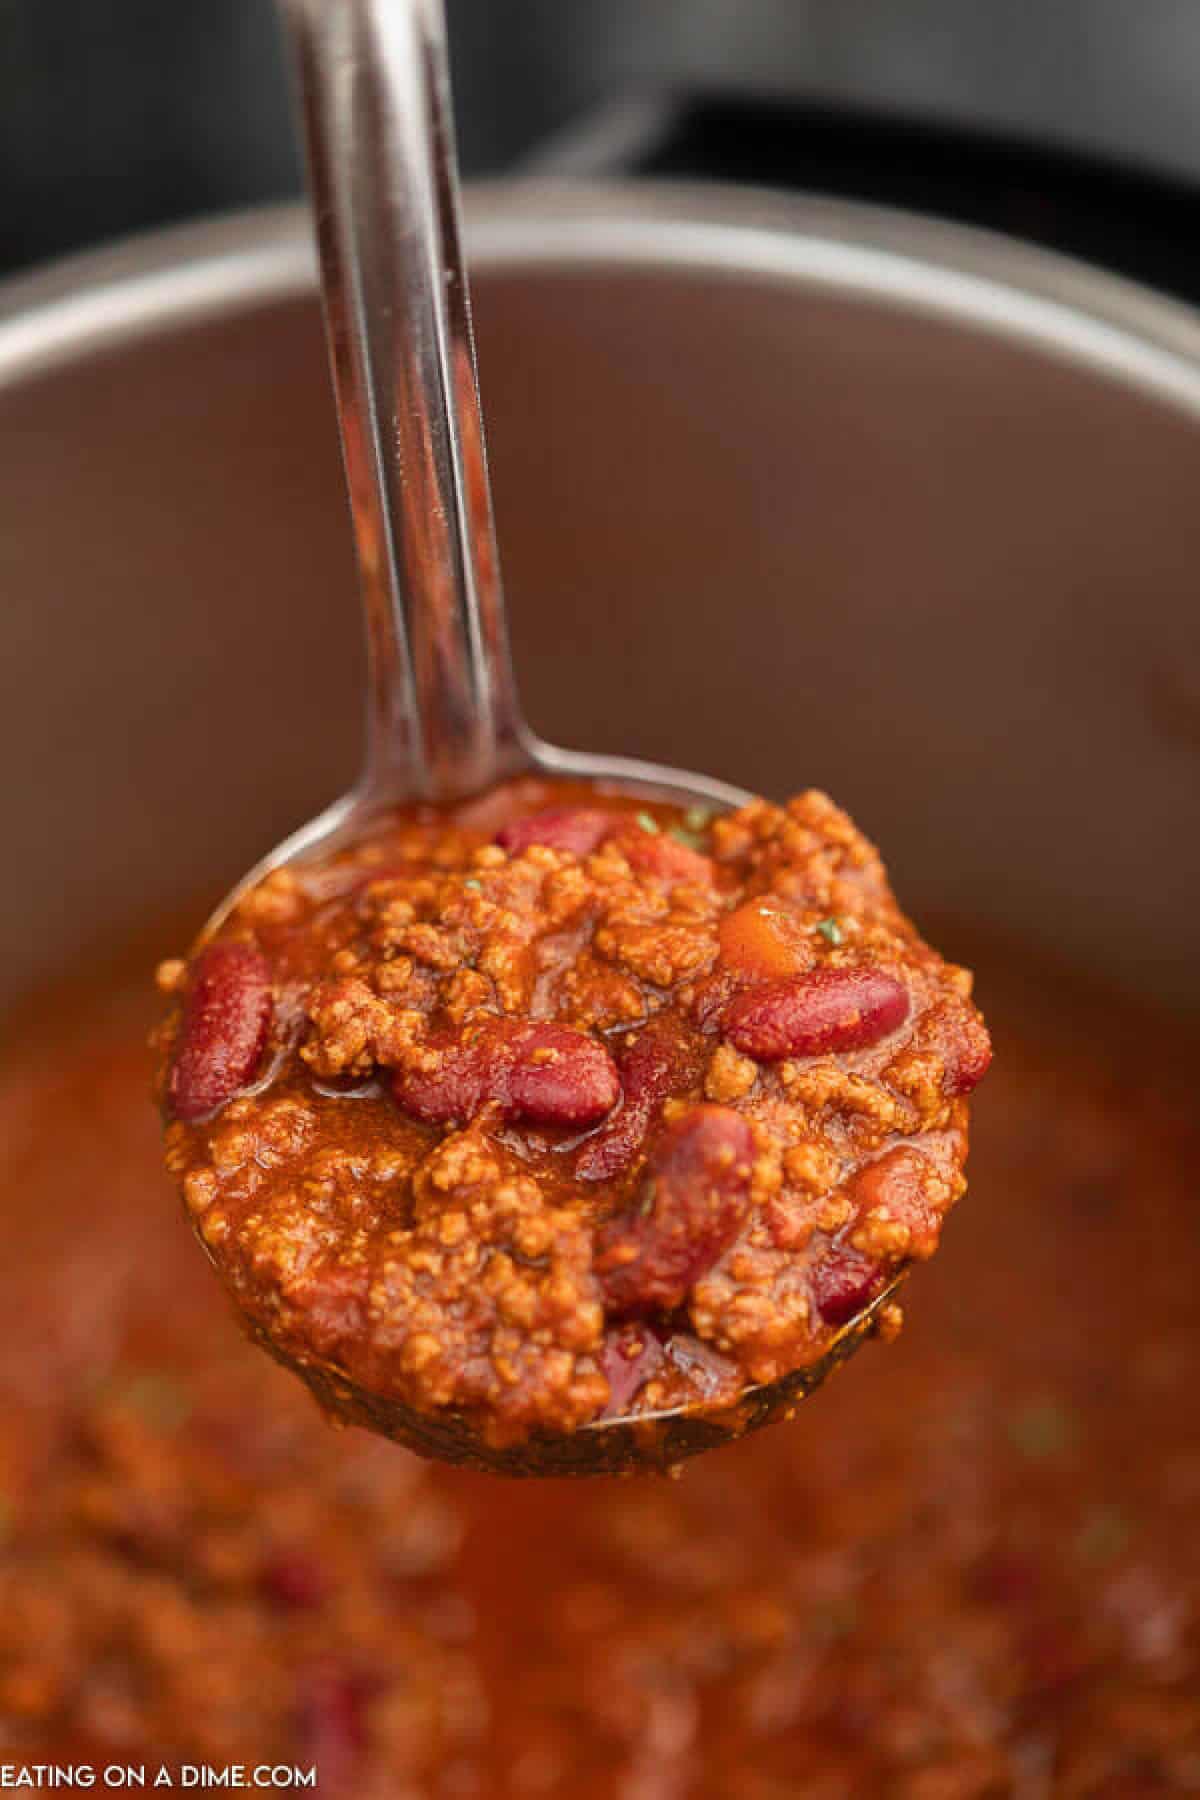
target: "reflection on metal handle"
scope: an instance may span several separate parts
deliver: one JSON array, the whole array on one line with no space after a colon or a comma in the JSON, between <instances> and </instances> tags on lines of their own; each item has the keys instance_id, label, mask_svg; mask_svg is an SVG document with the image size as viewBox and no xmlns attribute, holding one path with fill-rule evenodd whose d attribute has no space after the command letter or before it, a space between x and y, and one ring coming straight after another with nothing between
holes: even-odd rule
<instances>
[{"instance_id":1,"label":"reflection on metal handle","mask_svg":"<svg viewBox=\"0 0 1200 1800\"><path fill-rule=\"evenodd\" d=\"M499 578L458 217L458 188L441 0L282 0L297 68L316 221L327 331L367 619L369 678L366 789L372 800L449 799L484 785L525 760Z\"/></svg>"}]
</instances>

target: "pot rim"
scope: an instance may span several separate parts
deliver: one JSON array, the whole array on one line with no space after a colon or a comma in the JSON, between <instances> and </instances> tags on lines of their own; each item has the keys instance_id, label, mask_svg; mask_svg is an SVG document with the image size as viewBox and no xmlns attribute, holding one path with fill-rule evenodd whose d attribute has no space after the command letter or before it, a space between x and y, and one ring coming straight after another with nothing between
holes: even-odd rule
<instances>
[{"instance_id":1,"label":"pot rim","mask_svg":"<svg viewBox=\"0 0 1200 1800\"><path fill-rule=\"evenodd\" d=\"M467 192L467 236L472 262L482 269L634 270L795 284L946 318L1079 365L1200 417L1200 314L1137 283L1006 236L858 202L697 183L601 183L524 179L475 184ZM148 232L0 282L0 389L88 355L118 349L147 331L185 326L312 292L317 280L307 207L291 202Z\"/></svg>"}]
</instances>

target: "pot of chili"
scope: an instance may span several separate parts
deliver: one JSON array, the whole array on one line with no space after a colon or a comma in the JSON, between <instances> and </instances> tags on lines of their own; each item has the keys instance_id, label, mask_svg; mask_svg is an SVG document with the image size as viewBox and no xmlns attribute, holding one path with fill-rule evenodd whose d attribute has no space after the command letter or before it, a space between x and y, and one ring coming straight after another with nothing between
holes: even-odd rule
<instances>
[{"instance_id":1,"label":"pot of chili","mask_svg":"<svg viewBox=\"0 0 1200 1800\"><path fill-rule=\"evenodd\" d=\"M0 972L9 1019L0 1067L0 1187L11 1251L0 1274L0 1725L7 1758L315 1763L323 1791L611 1792L623 1782L687 1792L1186 1792L1200 1769L1196 1385L1195 1066L1194 802L1200 723L1194 494L1200 484L1200 332L1190 315L1136 289L1009 243L853 207L651 187L494 190L472 209L480 355L497 475L499 523L532 719L549 736L706 768L757 792L827 785L889 846L908 907L977 972L1000 1054L978 1109L971 1206L955 1216L908 1333L875 1365L868 1353L790 1427L703 1460L680 1482L496 1485L324 1427L286 1377L235 1338L165 1190L147 1088L148 966L243 868L352 772L359 682L351 566L304 220L286 211L183 230L11 286L0 321L2 747L10 775Z\"/></svg>"}]
</instances>

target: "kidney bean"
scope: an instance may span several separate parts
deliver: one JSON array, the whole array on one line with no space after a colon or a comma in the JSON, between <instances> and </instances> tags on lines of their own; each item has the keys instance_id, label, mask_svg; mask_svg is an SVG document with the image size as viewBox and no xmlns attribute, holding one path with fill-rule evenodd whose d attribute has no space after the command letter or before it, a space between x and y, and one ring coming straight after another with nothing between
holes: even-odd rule
<instances>
[{"instance_id":1,"label":"kidney bean","mask_svg":"<svg viewBox=\"0 0 1200 1800\"><path fill-rule=\"evenodd\" d=\"M599 1356L600 1367L609 1384L609 1400L601 1417L620 1417L635 1396L661 1367L664 1360L663 1346L658 1336L647 1326L629 1323L610 1329L606 1334Z\"/></svg>"},{"instance_id":2,"label":"kidney bean","mask_svg":"<svg viewBox=\"0 0 1200 1800\"><path fill-rule=\"evenodd\" d=\"M511 1041L512 1057L507 1073L506 1111L512 1116L536 1123L581 1126L592 1125L609 1113L620 1097L620 1081L616 1066L605 1046L585 1032L552 1023L533 1024L518 1028Z\"/></svg>"},{"instance_id":3,"label":"kidney bean","mask_svg":"<svg viewBox=\"0 0 1200 1800\"><path fill-rule=\"evenodd\" d=\"M990 1066L993 1052L990 1037L981 1017L972 1009L961 1013L941 1044L945 1068L942 1087L948 1096L957 1097L971 1092L983 1078Z\"/></svg>"},{"instance_id":4,"label":"kidney bean","mask_svg":"<svg viewBox=\"0 0 1200 1800\"><path fill-rule=\"evenodd\" d=\"M404 1068L395 1071L391 1080L395 1097L404 1110L427 1123L445 1124L469 1119L486 1103L498 1103L507 1119L536 1124L583 1127L600 1122L620 1097L620 1081L614 1061L604 1046L585 1032L551 1022L496 1020L464 1038L445 1033L428 1040L438 1059L432 1069Z\"/></svg>"},{"instance_id":5,"label":"kidney bean","mask_svg":"<svg viewBox=\"0 0 1200 1800\"><path fill-rule=\"evenodd\" d=\"M392 1071L390 1079L393 1096L401 1109L426 1123L437 1124L463 1123L476 1115L488 1097L488 1057L482 1035L472 1039L458 1039L448 1032L430 1032L424 1046L433 1059L430 1067L403 1066Z\"/></svg>"},{"instance_id":6,"label":"kidney bean","mask_svg":"<svg viewBox=\"0 0 1200 1800\"><path fill-rule=\"evenodd\" d=\"M320 1606L329 1593L330 1584L326 1569L316 1558L302 1550L283 1550L271 1557L264 1565L260 1578L262 1589L268 1599L283 1610L308 1610Z\"/></svg>"},{"instance_id":7,"label":"kidney bean","mask_svg":"<svg viewBox=\"0 0 1200 1800\"><path fill-rule=\"evenodd\" d=\"M750 1127L738 1114L725 1107L702 1104L668 1128L652 1157L647 1177L633 1206L600 1228L593 1264L608 1310L615 1315L635 1316L680 1305L692 1284L716 1262L736 1236L747 1214L754 1145Z\"/></svg>"},{"instance_id":8,"label":"kidney bean","mask_svg":"<svg viewBox=\"0 0 1200 1800\"><path fill-rule=\"evenodd\" d=\"M986 1604L1027 1611L1044 1583L1037 1561L1017 1551L1001 1547L988 1550L969 1570L967 1580L972 1597Z\"/></svg>"},{"instance_id":9,"label":"kidney bean","mask_svg":"<svg viewBox=\"0 0 1200 1800\"><path fill-rule=\"evenodd\" d=\"M593 809L550 809L511 822L496 833L495 842L514 856L534 844L583 857L592 852L614 828L614 815Z\"/></svg>"},{"instance_id":10,"label":"kidney bean","mask_svg":"<svg viewBox=\"0 0 1200 1800\"><path fill-rule=\"evenodd\" d=\"M699 1078L701 1060L697 1046L675 1024L652 1020L620 1054L619 1068L623 1099L619 1111L579 1149L575 1163L575 1177L587 1181L608 1181L624 1171L639 1150L659 1105L669 1096L684 1094Z\"/></svg>"},{"instance_id":11,"label":"kidney bean","mask_svg":"<svg viewBox=\"0 0 1200 1800\"><path fill-rule=\"evenodd\" d=\"M317 1765L322 1792L339 1795L352 1793L358 1763L368 1744L367 1707L377 1684L355 1670L341 1668L331 1660L318 1663L303 1674L298 1682L295 1727L301 1759Z\"/></svg>"},{"instance_id":12,"label":"kidney bean","mask_svg":"<svg viewBox=\"0 0 1200 1800\"><path fill-rule=\"evenodd\" d=\"M792 913L763 899L755 899L726 914L719 926L720 965L742 977L760 980L793 976L811 968L816 960L811 931Z\"/></svg>"},{"instance_id":13,"label":"kidney bean","mask_svg":"<svg viewBox=\"0 0 1200 1800\"><path fill-rule=\"evenodd\" d=\"M617 841L620 849L636 874L672 885L686 883L712 884L714 868L709 858L667 834L638 830L621 832Z\"/></svg>"},{"instance_id":14,"label":"kidney bean","mask_svg":"<svg viewBox=\"0 0 1200 1800\"><path fill-rule=\"evenodd\" d=\"M847 1323L875 1297L883 1285L884 1269L881 1264L848 1247L835 1247L813 1268L809 1287L818 1313L825 1323L837 1326Z\"/></svg>"},{"instance_id":15,"label":"kidney bean","mask_svg":"<svg viewBox=\"0 0 1200 1800\"><path fill-rule=\"evenodd\" d=\"M910 1004L908 991L896 977L873 967L818 968L807 974L751 988L733 1000L723 1018L723 1030L738 1051L760 1060L857 1050L875 1044L897 1028L907 1016Z\"/></svg>"},{"instance_id":16,"label":"kidney bean","mask_svg":"<svg viewBox=\"0 0 1200 1800\"><path fill-rule=\"evenodd\" d=\"M271 1028L273 1009L270 974L265 957L253 946L245 942L217 940L202 950L193 965L190 984L183 1003L181 1024L167 1081L167 1103L174 1118L195 1121L217 1110L252 1080L259 1068Z\"/></svg>"}]
</instances>

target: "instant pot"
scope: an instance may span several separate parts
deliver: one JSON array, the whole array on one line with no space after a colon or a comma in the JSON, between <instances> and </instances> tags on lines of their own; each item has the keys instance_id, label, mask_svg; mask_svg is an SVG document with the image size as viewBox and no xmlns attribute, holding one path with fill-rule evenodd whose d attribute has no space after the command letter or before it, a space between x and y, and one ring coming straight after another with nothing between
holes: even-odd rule
<instances>
[{"instance_id":1,"label":"instant pot","mask_svg":"<svg viewBox=\"0 0 1200 1800\"><path fill-rule=\"evenodd\" d=\"M1191 906L1200 866L1193 820L1200 748L1200 636L1194 592L1200 537L1200 329L1189 313L1133 287L1000 239L854 207L688 187L515 184L477 192L470 207L481 365L518 662L534 725L556 741L624 749L777 793L824 784L891 850L896 883L915 913L964 917L1183 1008L1200 989ZM0 914L6 999L104 936L175 907L204 909L262 850L346 784L358 754L361 674L355 581L305 217L287 208L166 234L8 286L0 332L0 434L10 450L0 502L7 864Z\"/></svg>"}]
</instances>

